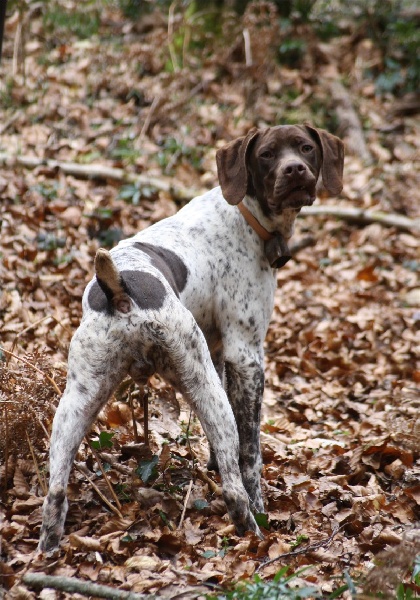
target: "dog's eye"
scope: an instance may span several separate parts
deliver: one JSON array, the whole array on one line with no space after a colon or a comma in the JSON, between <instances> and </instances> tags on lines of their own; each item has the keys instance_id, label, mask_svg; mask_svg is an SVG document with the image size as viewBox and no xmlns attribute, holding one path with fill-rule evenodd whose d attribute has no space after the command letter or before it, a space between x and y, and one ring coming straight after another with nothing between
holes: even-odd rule
<instances>
[{"instance_id":1,"label":"dog's eye","mask_svg":"<svg viewBox=\"0 0 420 600\"><path fill-rule=\"evenodd\" d=\"M269 159L273 158L274 155L272 151L268 150L264 151L259 155L260 158L265 159Z\"/></svg>"},{"instance_id":2,"label":"dog's eye","mask_svg":"<svg viewBox=\"0 0 420 600\"><path fill-rule=\"evenodd\" d=\"M304 144L301 149L302 149L302 152L307 153L311 152L313 150L313 146L309 144Z\"/></svg>"}]
</instances>

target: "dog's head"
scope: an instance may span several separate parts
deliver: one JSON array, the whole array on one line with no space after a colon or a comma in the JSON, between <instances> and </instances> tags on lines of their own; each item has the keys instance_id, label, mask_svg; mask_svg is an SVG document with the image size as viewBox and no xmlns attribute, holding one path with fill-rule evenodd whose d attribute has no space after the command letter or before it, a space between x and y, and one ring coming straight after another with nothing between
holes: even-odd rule
<instances>
[{"instance_id":1,"label":"dog's head","mask_svg":"<svg viewBox=\"0 0 420 600\"><path fill-rule=\"evenodd\" d=\"M317 182L320 174L325 188L332 195L336 195L341 191L344 159L344 146L340 139L321 129L317 129L307 125L287 125L268 128L263 130L253 129L246 136L236 139L218 151L216 157L219 180L224 197L231 204L238 204L246 194L257 199L265 215L269 217L279 215L286 209L300 210L303 206L312 204L315 199Z\"/></svg>"}]
</instances>

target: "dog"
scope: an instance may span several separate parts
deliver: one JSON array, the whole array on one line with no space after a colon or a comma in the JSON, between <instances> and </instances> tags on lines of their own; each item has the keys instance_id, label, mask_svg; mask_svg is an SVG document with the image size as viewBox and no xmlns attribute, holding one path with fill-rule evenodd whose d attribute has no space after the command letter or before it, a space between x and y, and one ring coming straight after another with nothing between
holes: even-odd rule
<instances>
[{"instance_id":1,"label":"dog","mask_svg":"<svg viewBox=\"0 0 420 600\"><path fill-rule=\"evenodd\" d=\"M69 353L67 385L54 417L50 449L50 475L49 490L44 502L39 548L42 553L57 550L63 533L67 506L66 489L70 472L77 450L101 409L127 374L142 386L156 371L184 396L200 420L210 445L209 468L218 468L222 482L224 501L239 536L250 530L262 536L253 514L264 512L260 481L262 463L259 440L261 407L264 387L263 345L273 307L276 284L276 270L290 258L287 242L293 233L295 220L301 208L314 202L319 175L329 194L336 195L342 190L344 151L342 141L326 131L307 125L285 125L251 131L217 151L216 158L220 186L192 200L176 214L121 242L112 251L98 250L95 260L96 275L86 288L83 298L83 319L71 342Z\"/></svg>"}]
</instances>

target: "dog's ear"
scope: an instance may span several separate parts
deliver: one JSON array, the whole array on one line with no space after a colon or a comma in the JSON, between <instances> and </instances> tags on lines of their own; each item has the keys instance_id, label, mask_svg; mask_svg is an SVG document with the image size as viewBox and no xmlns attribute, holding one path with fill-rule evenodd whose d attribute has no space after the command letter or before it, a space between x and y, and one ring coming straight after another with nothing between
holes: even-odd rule
<instances>
[{"instance_id":1,"label":"dog's ear","mask_svg":"<svg viewBox=\"0 0 420 600\"><path fill-rule=\"evenodd\" d=\"M231 204L235 205L242 201L246 194L248 181L248 174L246 161L249 144L259 133L257 128L253 128L246 136L236 139L217 151L216 156L216 161L219 181L224 198Z\"/></svg>"},{"instance_id":2,"label":"dog's ear","mask_svg":"<svg viewBox=\"0 0 420 600\"><path fill-rule=\"evenodd\" d=\"M305 125L305 128L308 132L318 143L322 151L322 167L321 171L323 184L327 191L332 195L338 195L341 191L343 187L344 148L343 142L337 137L324 130Z\"/></svg>"}]
</instances>

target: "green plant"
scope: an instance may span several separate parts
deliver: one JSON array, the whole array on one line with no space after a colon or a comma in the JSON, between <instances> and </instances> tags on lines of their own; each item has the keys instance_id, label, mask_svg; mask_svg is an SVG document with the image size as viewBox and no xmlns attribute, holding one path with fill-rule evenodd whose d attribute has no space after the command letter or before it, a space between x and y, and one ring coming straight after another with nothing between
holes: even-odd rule
<instances>
[{"instance_id":1,"label":"green plant","mask_svg":"<svg viewBox=\"0 0 420 600\"><path fill-rule=\"evenodd\" d=\"M187 145L184 141L173 137L168 137L164 142L162 148L157 155L157 159L159 164L165 172L169 174L173 172L176 165L184 160L193 166L195 170L200 170L203 152L201 146L196 146L192 147Z\"/></svg>"},{"instance_id":2,"label":"green plant","mask_svg":"<svg viewBox=\"0 0 420 600\"><path fill-rule=\"evenodd\" d=\"M51 233L45 232L40 232L37 236L36 240L39 249L43 251L52 251L58 249L56 248L61 248L65 247L66 242L66 238L60 238L55 235Z\"/></svg>"},{"instance_id":3,"label":"green plant","mask_svg":"<svg viewBox=\"0 0 420 600\"><path fill-rule=\"evenodd\" d=\"M410 583L405 583L401 582L398 586L396 590L396 596L397 600L419 600L420 598L419 592L420 588L420 554L414 560L413 570Z\"/></svg>"},{"instance_id":4,"label":"green plant","mask_svg":"<svg viewBox=\"0 0 420 600\"><path fill-rule=\"evenodd\" d=\"M5 109L15 107L15 102L13 96L13 89L14 85L13 78L9 76L7 77L5 76L1 86L0 84L0 105Z\"/></svg>"},{"instance_id":5,"label":"green plant","mask_svg":"<svg viewBox=\"0 0 420 600\"><path fill-rule=\"evenodd\" d=\"M107 431L101 431L99 435L96 439L91 440L91 447L95 450L101 451L101 450L113 448L113 444L112 439L116 433Z\"/></svg>"},{"instance_id":6,"label":"green plant","mask_svg":"<svg viewBox=\"0 0 420 600\"><path fill-rule=\"evenodd\" d=\"M309 568L309 566L290 575L286 575L290 567L285 566L277 572L275 576L271 581L263 580L259 575L255 575L252 581L238 583L234 590L230 591L223 595L209 596L206 598L215 598L219 600L300 600L306 598L316 599L322 597L317 588L313 586L305 586L297 588L291 587L291 582Z\"/></svg>"},{"instance_id":7,"label":"green plant","mask_svg":"<svg viewBox=\"0 0 420 600\"><path fill-rule=\"evenodd\" d=\"M142 197L149 199L155 194L155 189L150 186L141 185L137 183L131 183L123 186L122 187L117 197L125 201L134 205L138 205Z\"/></svg>"},{"instance_id":8,"label":"green plant","mask_svg":"<svg viewBox=\"0 0 420 600\"><path fill-rule=\"evenodd\" d=\"M68 10L59 4L47 3L47 8L44 15L44 23L46 30L56 37L68 34L76 35L79 39L87 39L98 33L100 24L100 15L95 3L91 4L84 2L82 10Z\"/></svg>"},{"instance_id":9,"label":"green plant","mask_svg":"<svg viewBox=\"0 0 420 600\"><path fill-rule=\"evenodd\" d=\"M132 497L130 491L130 487L126 484L121 484L117 483L114 487L120 501L123 502L128 502L132 501Z\"/></svg>"},{"instance_id":10,"label":"green plant","mask_svg":"<svg viewBox=\"0 0 420 600\"><path fill-rule=\"evenodd\" d=\"M56 198L58 194L58 184L56 183L50 184L44 183L40 183L32 187L32 190L37 192L46 199L49 200Z\"/></svg>"},{"instance_id":11,"label":"green plant","mask_svg":"<svg viewBox=\"0 0 420 600\"><path fill-rule=\"evenodd\" d=\"M299 64L306 52L307 45L305 40L295 38L291 38L286 40L279 46L279 58L280 62L289 66L295 67Z\"/></svg>"},{"instance_id":12,"label":"green plant","mask_svg":"<svg viewBox=\"0 0 420 600\"><path fill-rule=\"evenodd\" d=\"M125 138L120 138L117 142L116 146L112 148L110 154L111 158L119 160L124 160L128 162L132 162L140 156L140 152L133 147L133 139L129 137Z\"/></svg>"},{"instance_id":13,"label":"green plant","mask_svg":"<svg viewBox=\"0 0 420 600\"><path fill-rule=\"evenodd\" d=\"M291 549L294 549L301 545L301 544L309 539L307 535L303 534L299 535L298 535L295 541L291 543Z\"/></svg>"},{"instance_id":14,"label":"green plant","mask_svg":"<svg viewBox=\"0 0 420 600\"><path fill-rule=\"evenodd\" d=\"M264 527L263 528L268 530L270 528L268 520L267 514L263 513L258 513L254 515L257 523L260 527Z\"/></svg>"},{"instance_id":15,"label":"green plant","mask_svg":"<svg viewBox=\"0 0 420 600\"><path fill-rule=\"evenodd\" d=\"M158 476L158 472L157 467L159 460L159 456L154 454L150 460L144 460L140 462L136 470L136 472L145 484L150 481L154 479Z\"/></svg>"},{"instance_id":16,"label":"green plant","mask_svg":"<svg viewBox=\"0 0 420 600\"><path fill-rule=\"evenodd\" d=\"M220 550L216 551L217 550L209 550L202 553L202 557L207 559L212 558L218 556L223 558L228 552L229 551L231 547L229 544L229 540L227 537L223 537L222 540L221 546L222 546ZM221 597L218 596L218 598L225 598L223 597L225 596Z\"/></svg>"},{"instance_id":17,"label":"green plant","mask_svg":"<svg viewBox=\"0 0 420 600\"><path fill-rule=\"evenodd\" d=\"M316 30L319 36L324 39L340 33L336 24L344 18L357 28L358 35L371 39L382 55L382 61L366 71L365 75L375 81L376 90L379 94L391 92L396 93L401 93L418 90L420 86L420 56L418 49L420 42L420 31L415 13L407 2L403 0L354 0L350 3L345 0L340 0L334 5L328 0L323 0L316 3L312 18Z\"/></svg>"}]
</instances>

